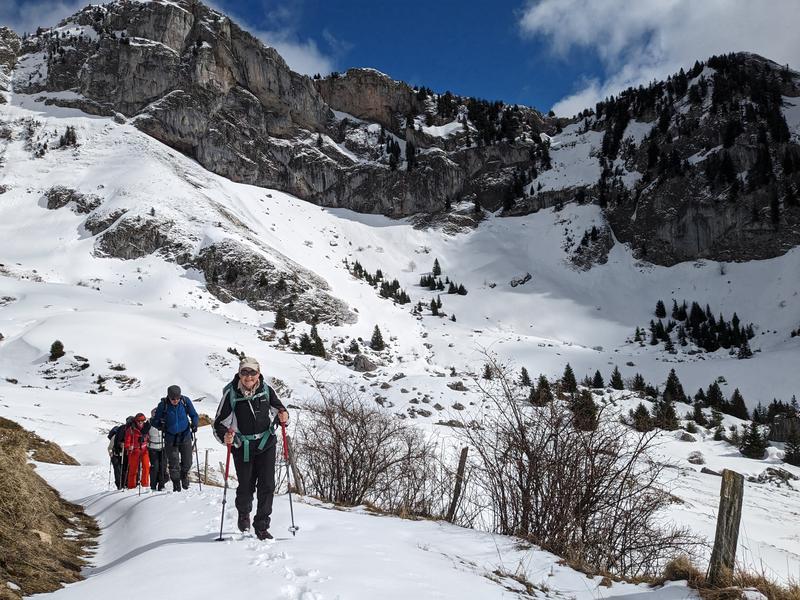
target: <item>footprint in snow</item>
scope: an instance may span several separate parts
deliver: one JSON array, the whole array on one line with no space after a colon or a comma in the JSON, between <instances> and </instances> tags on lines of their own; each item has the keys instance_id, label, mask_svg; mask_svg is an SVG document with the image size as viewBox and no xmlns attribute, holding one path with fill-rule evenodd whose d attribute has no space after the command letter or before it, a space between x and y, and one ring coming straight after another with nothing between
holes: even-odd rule
<instances>
[{"instance_id":1,"label":"footprint in snow","mask_svg":"<svg viewBox=\"0 0 800 600\"><path fill-rule=\"evenodd\" d=\"M294 585L288 585L281 588L282 596L288 600L323 600L323 595L307 586L303 585L298 586Z\"/></svg>"}]
</instances>

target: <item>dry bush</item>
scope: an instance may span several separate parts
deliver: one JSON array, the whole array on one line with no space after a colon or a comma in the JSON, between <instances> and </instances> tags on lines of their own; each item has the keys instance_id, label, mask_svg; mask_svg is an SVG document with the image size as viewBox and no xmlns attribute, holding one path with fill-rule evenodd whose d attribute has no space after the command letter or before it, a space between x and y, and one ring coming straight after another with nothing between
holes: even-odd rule
<instances>
[{"instance_id":1,"label":"dry bush","mask_svg":"<svg viewBox=\"0 0 800 600\"><path fill-rule=\"evenodd\" d=\"M705 574L696 567L687 556L680 556L666 565L662 577L655 583L662 584L666 581L676 581L685 580L691 588L697 589L704 600L738 600L743 597L743 589L755 589L762 593L769 600L800 600L800 585L796 580L782 583L762 572L756 572L748 571L739 566L717 586L712 586L707 582Z\"/></svg>"},{"instance_id":2,"label":"dry bush","mask_svg":"<svg viewBox=\"0 0 800 600\"><path fill-rule=\"evenodd\" d=\"M9 597L18 597L5 583L10 581L19 586L23 595L52 591L59 588L63 582L72 582L80 579L80 570L84 563L84 557L98 531L95 523L80 507L66 502L39 476L28 462L26 452L34 449L35 437L15 423L4 419L0 423L0 549L0 589ZM48 453L64 464L63 453L55 444L46 447ZM72 529L78 533L65 540L64 533ZM59 449L57 453L51 446Z\"/></svg>"},{"instance_id":3,"label":"dry bush","mask_svg":"<svg viewBox=\"0 0 800 600\"><path fill-rule=\"evenodd\" d=\"M668 561L681 553L692 553L699 541L686 530L663 525L658 522L659 513L670 503L670 497L657 483L663 467L649 459L648 452L655 434L638 434L612 419L599 418L596 431L581 431L575 427L573 413L560 400L536 407L527 400L527 391L515 384L514 371L489 358L495 374L492 380L478 380L487 414L480 427L465 427L462 432L473 451L476 481L470 492L474 502L485 498L484 513L491 516L486 526L494 532L522 537L594 573L606 573L632 578L658 575Z\"/></svg>"},{"instance_id":4,"label":"dry bush","mask_svg":"<svg viewBox=\"0 0 800 600\"><path fill-rule=\"evenodd\" d=\"M381 510L402 515L437 516L444 513L451 484L446 473L436 467L435 444L427 440L419 429L409 425L364 399L354 386L344 383L330 383L314 380L320 398L306 406L293 443L299 469L302 474L307 493L328 501L351 506L368 503Z\"/></svg>"}]
</instances>

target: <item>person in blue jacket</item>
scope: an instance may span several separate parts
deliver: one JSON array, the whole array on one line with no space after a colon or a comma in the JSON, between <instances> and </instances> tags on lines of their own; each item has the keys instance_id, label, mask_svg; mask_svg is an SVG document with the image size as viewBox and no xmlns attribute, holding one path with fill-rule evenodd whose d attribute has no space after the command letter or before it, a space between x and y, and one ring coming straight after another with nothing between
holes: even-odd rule
<instances>
[{"instance_id":1,"label":"person in blue jacket","mask_svg":"<svg viewBox=\"0 0 800 600\"><path fill-rule=\"evenodd\" d=\"M163 432L169 470L169 475L173 485L173 492L189 489L189 475L192 465L192 448L193 436L197 429L199 417L190 399L182 394L180 387L176 385L170 385L167 390L167 396L161 400L155 414L150 421L152 425Z\"/></svg>"}]
</instances>

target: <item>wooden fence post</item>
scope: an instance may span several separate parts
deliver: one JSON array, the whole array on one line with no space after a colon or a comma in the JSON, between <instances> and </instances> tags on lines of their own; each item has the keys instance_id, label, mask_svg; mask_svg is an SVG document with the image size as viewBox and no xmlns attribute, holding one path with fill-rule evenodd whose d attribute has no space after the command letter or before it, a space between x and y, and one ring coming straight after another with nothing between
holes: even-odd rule
<instances>
[{"instance_id":1,"label":"wooden fence post","mask_svg":"<svg viewBox=\"0 0 800 600\"><path fill-rule=\"evenodd\" d=\"M729 578L733 571L740 524L743 496L743 476L726 468L722 473L722 480L717 524L714 545L709 566L707 577L708 582L714 586L724 586L730 584Z\"/></svg>"},{"instance_id":2,"label":"wooden fence post","mask_svg":"<svg viewBox=\"0 0 800 600\"><path fill-rule=\"evenodd\" d=\"M453 493L453 497L447 514L446 519L449 523L453 521L461 492L466 462L468 451L468 447L462 448L457 470L456 479Z\"/></svg>"}]
</instances>

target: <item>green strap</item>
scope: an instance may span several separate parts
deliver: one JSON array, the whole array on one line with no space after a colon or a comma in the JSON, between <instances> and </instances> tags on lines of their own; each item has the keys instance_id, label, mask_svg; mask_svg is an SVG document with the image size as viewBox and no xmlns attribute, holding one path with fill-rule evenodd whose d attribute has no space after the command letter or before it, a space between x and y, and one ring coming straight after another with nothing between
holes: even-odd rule
<instances>
[{"instance_id":1,"label":"green strap","mask_svg":"<svg viewBox=\"0 0 800 600\"><path fill-rule=\"evenodd\" d=\"M259 451L263 450L267 441L274 433L274 425L271 425L269 429L261 434L250 434L248 435L235 432L235 437L243 444L244 450L244 461L249 463L250 455L250 442L260 438L261 440L258 446ZM231 384L228 384L224 390L228 397L231 407L232 415L236 405L240 400L245 400L245 398L238 395ZM257 399L265 396L269 399L269 394L270 386L264 385L265 389L247 400Z\"/></svg>"},{"instance_id":2,"label":"green strap","mask_svg":"<svg viewBox=\"0 0 800 600\"><path fill-rule=\"evenodd\" d=\"M250 457L250 442L260 439L261 440L258 446L258 450L262 451L265 447L267 441L274 434L274 425L271 425L269 429L261 434L242 434L238 432L235 433L235 437L243 444L244 452L244 461L249 463Z\"/></svg>"}]
</instances>

